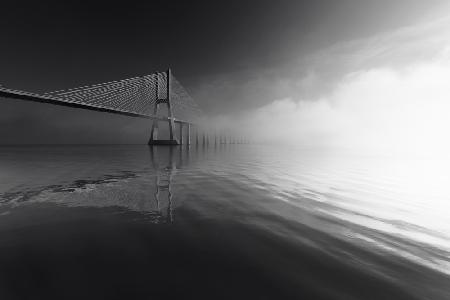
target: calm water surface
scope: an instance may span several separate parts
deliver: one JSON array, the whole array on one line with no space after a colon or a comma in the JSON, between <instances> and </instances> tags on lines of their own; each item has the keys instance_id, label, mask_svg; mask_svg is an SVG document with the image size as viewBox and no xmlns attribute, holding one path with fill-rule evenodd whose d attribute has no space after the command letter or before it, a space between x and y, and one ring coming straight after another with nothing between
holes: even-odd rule
<instances>
[{"instance_id":1,"label":"calm water surface","mask_svg":"<svg viewBox=\"0 0 450 300\"><path fill-rule=\"evenodd\" d=\"M450 210L449 199L450 165L442 161L356 156L315 152L286 148L250 145L221 145L207 148L182 148L135 146L78 146L0 147L0 299L450 299Z\"/></svg>"}]
</instances>

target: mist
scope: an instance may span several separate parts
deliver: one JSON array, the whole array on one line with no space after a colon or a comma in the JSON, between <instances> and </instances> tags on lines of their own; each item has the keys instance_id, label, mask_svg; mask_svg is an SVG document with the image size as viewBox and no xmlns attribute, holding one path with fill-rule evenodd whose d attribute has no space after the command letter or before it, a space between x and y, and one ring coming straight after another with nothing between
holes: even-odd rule
<instances>
[{"instance_id":1,"label":"mist","mask_svg":"<svg viewBox=\"0 0 450 300\"><path fill-rule=\"evenodd\" d=\"M300 83L300 88L289 90L291 94L255 109L246 110L232 116L221 116L211 119L212 127L218 127L235 135L242 135L250 137L252 141L259 143L290 144L303 148L350 151L359 153L421 156L446 155L450 149L448 134L450 123L448 116L450 109L450 86L448 80L450 76L450 61L447 41L449 36L448 17L431 23L426 23L358 41L351 41L321 52L318 56L322 56L327 53L328 60L309 67L309 74L285 79L285 81ZM328 79L322 84L324 92L305 98L311 88L317 89L320 81ZM335 73L334 78L319 72L333 58L337 58L327 71ZM348 54L344 57L339 54L339 49L346 49Z\"/></svg>"}]
</instances>

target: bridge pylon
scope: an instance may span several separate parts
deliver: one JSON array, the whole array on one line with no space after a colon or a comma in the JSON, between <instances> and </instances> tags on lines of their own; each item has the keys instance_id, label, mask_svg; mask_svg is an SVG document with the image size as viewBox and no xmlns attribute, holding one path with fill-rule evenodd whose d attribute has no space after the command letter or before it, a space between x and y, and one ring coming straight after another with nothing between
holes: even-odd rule
<instances>
[{"instance_id":1,"label":"bridge pylon","mask_svg":"<svg viewBox=\"0 0 450 300\"><path fill-rule=\"evenodd\" d=\"M168 112L167 121L169 124L169 139L158 139L158 132L159 128L158 123L160 121L165 121L167 120L154 119L152 125L150 138L147 145L179 145L179 141L175 138L175 123L173 111L173 106L171 102L171 72L170 68L165 72L166 78L166 98L160 99L159 96L158 83L159 81L158 74L156 74L156 95L157 99L155 103L154 110L154 115L158 115L159 105L163 104L167 104L167 114Z\"/></svg>"}]
</instances>

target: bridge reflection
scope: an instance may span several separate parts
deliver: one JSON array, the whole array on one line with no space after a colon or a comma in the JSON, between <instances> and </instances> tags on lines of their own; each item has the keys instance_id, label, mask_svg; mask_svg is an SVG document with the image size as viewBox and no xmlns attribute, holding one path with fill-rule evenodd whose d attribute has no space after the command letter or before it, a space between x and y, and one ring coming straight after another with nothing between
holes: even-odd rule
<instances>
[{"instance_id":1,"label":"bridge reflection","mask_svg":"<svg viewBox=\"0 0 450 300\"><path fill-rule=\"evenodd\" d=\"M151 223L172 223L175 219L175 210L186 197L186 190L182 188L190 173L187 169L194 167L208 168L208 160L227 159L228 153L232 153L236 146L214 143L195 146L106 146L70 146L52 147L48 146L32 147L16 147L0 149L2 154L11 162L9 168L18 174L15 178L15 183L11 182L9 186L0 191L0 207L19 207L31 205L54 204L61 208L67 208L74 213L78 210L109 214L113 213L125 214L133 218L144 218ZM41 184L24 188L24 183L37 176L41 177ZM43 157L48 157L34 168L28 162L41 161ZM8 168L8 164L5 159L2 164ZM178 190L180 195L175 196Z\"/></svg>"},{"instance_id":2,"label":"bridge reflection","mask_svg":"<svg viewBox=\"0 0 450 300\"><path fill-rule=\"evenodd\" d=\"M173 176L176 174L177 170L176 157L179 157L179 165L183 164L182 163L183 158L182 147L160 147L154 146L149 148L152 167L155 169L155 187L154 198L157 211L166 221L172 223L174 220L173 208L172 203L173 193L171 188ZM168 201L162 201L162 199L166 199ZM178 151L179 155L175 156Z\"/></svg>"},{"instance_id":3,"label":"bridge reflection","mask_svg":"<svg viewBox=\"0 0 450 300\"><path fill-rule=\"evenodd\" d=\"M43 157L45 152L53 158L31 173L39 172L42 178L45 174L61 171L56 183L52 175L48 180L42 179L43 185L25 188L21 182L27 179L26 174L17 178L18 183L13 187L0 191L0 208L11 207L19 208L27 205L55 204L61 208L66 208L74 212L81 208L85 212L89 211L108 214L113 213L125 214L133 218L143 218L152 223L174 223L174 178L181 169L188 167L193 150L179 146L107 146L80 146L68 147L34 147L32 152L28 147L20 148L2 149L3 153L12 161L29 162Z\"/></svg>"}]
</instances>

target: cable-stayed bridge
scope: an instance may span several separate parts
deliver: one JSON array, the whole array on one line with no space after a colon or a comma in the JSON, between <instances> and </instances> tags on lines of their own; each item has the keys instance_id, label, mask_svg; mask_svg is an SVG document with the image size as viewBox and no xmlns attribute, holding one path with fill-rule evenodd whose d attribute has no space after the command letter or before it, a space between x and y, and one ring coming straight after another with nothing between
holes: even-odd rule
<instances>
[{"instance_id":1,"label":"cable-stayed bridge","mask_svg":"<svg viewBox=\"0 0 450 300\"><path fill-rule=\"evenodd\" d=\"M187 138L186 143L190 143L190 135L191 125L197 124L202 112L197 104L173 75L170 69L165 72L158 72L149 75L70 89L57 91L41 94L10 89L0 86L0 97L38 102L72 107L142 118L153 119L152 123L149 144L164 144L175 145L183 143L183 128L187 126ZM169 139L158 139L159 121L169 123ZM175 123L179 123L180 133L179 138L175 137ZM167 115L162 115L160 109L161 105L166 106Z\"/></svg>"}]
</instances>

